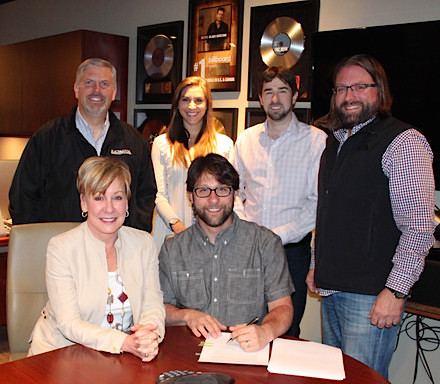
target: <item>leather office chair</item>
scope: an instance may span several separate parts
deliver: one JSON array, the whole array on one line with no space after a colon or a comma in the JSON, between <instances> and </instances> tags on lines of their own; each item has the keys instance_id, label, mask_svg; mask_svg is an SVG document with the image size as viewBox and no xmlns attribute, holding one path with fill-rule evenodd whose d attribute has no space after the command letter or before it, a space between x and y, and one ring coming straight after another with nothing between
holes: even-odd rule
<instances>
[{"instance_id":1,"label":"leather office chair","mask_svg":"<svg viewBox=\"0 0 440 384\"><path fill-rule=\"evenodd\" d=\"M48 299L45 278L46 254L47 246L50 238L76 227L80 223L64 222L57 223L41 223L17 225L12 227L9 241L7 267L7 329L10 352L10 361L26 357L29 347L29 339L34 326L40 314Z\"/></svg>"}]
</instances>

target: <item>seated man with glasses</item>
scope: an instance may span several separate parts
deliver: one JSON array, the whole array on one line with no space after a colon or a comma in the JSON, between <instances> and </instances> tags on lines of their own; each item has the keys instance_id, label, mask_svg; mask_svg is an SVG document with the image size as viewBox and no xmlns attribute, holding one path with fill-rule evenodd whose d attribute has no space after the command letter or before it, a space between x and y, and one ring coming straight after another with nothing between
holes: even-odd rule
<instances>
[{"instance_id":1,"label":"seated man with glasses","mask_svg":"<svg viewBox=\"0 0 440 384\"><path fill-rule=\"evenodd\" d=\"M168 325L186 324L197 337L217 337L224 331L230 330L243 349L250 352L260 350L268 343L286 332L291 325L293 310L290 295L294 290L289 273L281 239L271 231L254 223L241 220L233 211L234 201L239 185L239 176L234 167L222 156L215 154L196 158L189 168L187 179L187 191L198 221L186 230L165 241L159 254L161 287L163 291L166 310L166 321ZM246 326L255 317L259 319L258 324Z\"/></svg>"}]
</instances>

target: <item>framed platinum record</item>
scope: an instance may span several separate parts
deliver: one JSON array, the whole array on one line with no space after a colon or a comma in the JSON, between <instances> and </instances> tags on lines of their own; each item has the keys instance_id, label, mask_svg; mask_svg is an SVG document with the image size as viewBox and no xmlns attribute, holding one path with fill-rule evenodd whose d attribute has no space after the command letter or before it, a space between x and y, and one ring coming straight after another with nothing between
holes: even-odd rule
<instances>
[{"instance_id":1,"label":"framed platinum record","mask_svg":"<svg viewBox=\"0 0 440 384\"><path fill-rule=\"evenodd\" d=\"M183 21L159 24L148 26L138 27L137 36L137 61L136 84L136 104L147 104L170 103L174 92L182 77L183 32Z\"/></svg>"},{"instance_id":2,"label":"framed platinum record","mask_svg":"<svg viewBox=\"0 0 440 384\"><path fill-rule=\"evenodd\" d=\"M297 85L299 92L298 101L311 101L311 34L317 31L319 18L320 0L304 0L279 4L251 7L251 18L249 54L248 91L248 100L258 100L258 81L264 71L270 66L281 66L289 68L295 73Z\"/></svg>"}]
</instances>

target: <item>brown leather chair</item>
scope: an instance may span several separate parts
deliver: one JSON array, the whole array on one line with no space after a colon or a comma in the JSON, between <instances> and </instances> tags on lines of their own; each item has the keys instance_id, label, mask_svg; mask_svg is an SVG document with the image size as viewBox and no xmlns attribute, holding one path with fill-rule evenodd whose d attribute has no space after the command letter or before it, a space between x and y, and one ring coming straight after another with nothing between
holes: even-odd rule
<instances>
[{"instance_id":1,"label":"brown leather chair","mask_svg":"<svg viewBox=\"0 0 440 384\"><path fill-rule=\"evenodd\" d=\"M13 226L11 230L8 249L7 278L7 331L10 350L10 361L26 357L29 347L29 340L34 326L40 314L48 299L45 278L46 252L49 239L73 228L80 223L60 222L58 223L41 223L17 225Z\"/></svg>"}]
</instances>

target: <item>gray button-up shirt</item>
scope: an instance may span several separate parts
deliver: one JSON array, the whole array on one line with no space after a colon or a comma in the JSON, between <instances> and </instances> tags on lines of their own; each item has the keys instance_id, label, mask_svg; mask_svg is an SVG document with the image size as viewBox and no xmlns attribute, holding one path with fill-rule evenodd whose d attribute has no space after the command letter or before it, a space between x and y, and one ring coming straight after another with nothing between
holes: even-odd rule
<instances>
[{"instance_id":1,"label":"gray button-up shirt","mask_svg":"<svg viewBox=\"0 0 440 384\"><path fill-rule=\"evenodd\" d=\"M223 324L229 326L247 322L258 315L261 321L267 313L267 303L290 295L294 290L288 269L285 254L280 238L269 230L254 223L241 220L234 214L234 223L219 234L214 245L210 242L198 223L170 239L166 240L159 253L161 287L164 295L164 302L178 307L195 309L212 315Z\"/></svg>"}]
</instances>

